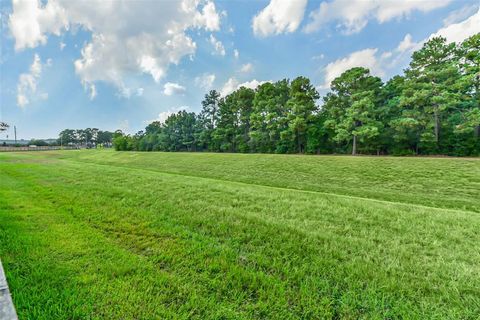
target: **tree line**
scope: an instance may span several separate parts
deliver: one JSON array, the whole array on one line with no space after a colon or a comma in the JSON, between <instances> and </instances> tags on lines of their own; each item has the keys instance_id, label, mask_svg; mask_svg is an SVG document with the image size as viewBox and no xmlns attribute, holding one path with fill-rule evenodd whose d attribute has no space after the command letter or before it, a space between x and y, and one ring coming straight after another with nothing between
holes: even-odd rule
<instances>
[{"instance_id":1,"label":"tree line","mask_svg":"<svg viewBox=\"0 0 480 320\"><path fill-rule=\"evenodd\" d=\"M180 111L168 117L164 123L154 122L148 125L145 130L131 136L119 134L113 139L116 150L163 151L192 151L290 153L421 154L478 155L480 150L480 33L459 44L449 43L442 37L434 38L425 43L421 49L413 53L411 63L402 76L397 75L385 83L379 78L370 74L368 69L357 67L348 70L331 82L331 91L324 97L322 106L317 105L319 94L308 78L299 77L291 81L286 79L258 86L255 90L242 87L223 98L215 89L205 95L200 113Z\"/></svg>"},{"instance_id":2,"label":"tree line","mask_svg":"<svg viewBox=\"0 0 480 320\"><path fill-rule=\"evenodd\" d=\"M67 145L71 144L78 145L86 145L91 146L111 144L113 140L114 135L123 135L120 130L115 131L117 132L103 131L97 128L88 128L84 129L66 129L60 132L59 137L57 140L57 145Z\"/></svg>"},{"instance_id":3,"label":"tree line","mask_svg":"<svg viewBox=\"0 0 480 320\"><path fill-rule=\"evenodd\" d=\"M459 44L449 43L442 37L432 38L420 49L412 54L411 62L402 75L395 76L385 83L378 77L371 75L368 69L359 66L348 70L332 81L330 91L322 100L322 104L318 106L319 94L308 78L298 77L291 81L287 79L260 85L255 90L242 87L223 98L215 89L205 95L200 113L181 111L169 116L164 123L152 122L143 130L132 136L117 133L114 139L114 147L118 150L161 151L195 151L281 153L347 153L408 155L413 154L441 154L461 156L480 155L480 34L476 34Z\"/></svg>"}]
</instances>

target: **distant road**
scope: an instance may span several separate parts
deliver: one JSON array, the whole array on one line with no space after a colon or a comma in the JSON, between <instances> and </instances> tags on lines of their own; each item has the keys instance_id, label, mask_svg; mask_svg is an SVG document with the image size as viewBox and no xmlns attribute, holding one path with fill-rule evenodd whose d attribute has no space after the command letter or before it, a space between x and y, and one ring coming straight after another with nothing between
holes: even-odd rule
<instances>
[{"instance_id":1,"label":"distant road","mask_svg":"<svg viewBox=\"0 0 480 320\"><path fill-rule=\"evenodd\" d=\"M68 150L79 149L78 147L68 146L61 147L59 146L40 146L32 147L28 146L14 147L6 147L0 146L0 152L5 152L26 151L38 151L59 150Z\"/></svg>"}]
</instances>

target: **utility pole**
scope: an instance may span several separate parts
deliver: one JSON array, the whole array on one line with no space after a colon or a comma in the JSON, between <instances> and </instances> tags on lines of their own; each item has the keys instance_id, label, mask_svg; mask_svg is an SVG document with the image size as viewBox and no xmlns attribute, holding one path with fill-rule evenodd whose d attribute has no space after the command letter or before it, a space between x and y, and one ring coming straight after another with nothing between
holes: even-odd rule
<instances>
[{"instance_id":1,"label":"utility pole","mask_svg":"<svg viewBox=\"0 0 480 320\"><path fill-rule=\"evenodd\" d=\"M14 131L15 145L17 144L17 137L16 130L16 126L14 126Z\"/></svg>"}]
</instances>

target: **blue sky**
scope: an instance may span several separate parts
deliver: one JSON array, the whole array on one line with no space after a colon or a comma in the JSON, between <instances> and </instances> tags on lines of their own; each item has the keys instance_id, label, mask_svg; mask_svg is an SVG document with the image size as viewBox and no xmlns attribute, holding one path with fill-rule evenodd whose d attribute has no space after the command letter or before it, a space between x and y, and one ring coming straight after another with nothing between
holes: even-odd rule
<instances>
[{"instance_id":1,"label":"blue sky","mask_svg":"<svg viewBox=\"0 0 480 320\"><path fill-rule=\"evenodd\" d=\"M57 137L61 129L95 127L105 130L121 129L130 133L143 129L149 121L165 118L170 113L182 109L199 112L204 94L212 88L227 94L242 84L253 88L260 83L303 75L309 77L322 94L328 93L328 84L336 76L352 66L364 66L385 80L407 67L411 53L432 35L441 35L458 42L480 31L479 1L418 0L414 1L334 0L329 1L285 0L259 1L209 1L205 0L163 1L79 1L57 0L51 1L1 0L1 42L0 65L1 72L0 119L17 127L18 137L23 139Z\"/></svg>"}]
</instances>

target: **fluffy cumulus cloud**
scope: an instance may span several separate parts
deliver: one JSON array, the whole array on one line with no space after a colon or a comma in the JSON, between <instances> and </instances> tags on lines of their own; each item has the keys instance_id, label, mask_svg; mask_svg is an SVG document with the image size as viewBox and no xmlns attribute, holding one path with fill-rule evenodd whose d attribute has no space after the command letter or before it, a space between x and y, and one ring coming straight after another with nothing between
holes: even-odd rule
<instances>
[{"instance_id":1,"label":"fluffy cumulus cloud","mask_svg":"<svg viewBox=\"0 0 480 320\"><path fill-rule=\"evenodd\" d=\"M221 41L217 40L212 34L210 34L209 41L212 45L214 49L214 51L213 53L218 55L225 56L226 53L225 48Z\"/></svg>"},{"instance_id":2,"label":"fluffy cumulus cloud","mask_svg":"<svg viewBox=\"0 0 480 320\"><path fill-rule=\"evenodd\" d=\"M271 0L269 4L254 17L252 23L253 31L256 36L264 37L277 34L294 32L299 26L303 19L305 10L307 4L307 0L291 0L287 1L283 0Z\"/></svg>"},{"instance_id":3,"label":"fluffy cumulus cloud","mask_svg":"<svg viewBox=\"0 0 480 320\"><path fill-rule=\"evenodd\" d=\"M260 85L267 82L273 82L271 81L259 81L255 79L248 81L240 83L236 78L232 77L233 78L229 78L220 91L221 95L225 96L242 87L250 88L251 89L255 89Z\"/></svg>"},{"instance_id":4,"label":"fluffy cumulus cloud","mask_svg":"<svg viewBox=\"0 0 480 320\"><path fill-rule=\"evenodd\" d=\"M186 88L185 87L180 85L180 84L168 82L164 85L164 89L163 93L168 96L176 95L185 93L186 92Z\"/></svg>"},{"instance_id":5,"label":"fluffy cumulus cloud","mask_svg":"<svg viewBox=\"0 0 480 320\"><path fill-rule=\"evenodd\" d=\"M382 67L377 58L377 53L378 49L374 48L369 48L352 53L346 57L339 59L328 64L325 68L325 74L324 83L321 87L325 89L329 87L331 83L335 78L339 76L345 71L351 68L361 66L370 69L371 73L375 75L382 76L384 75L384 71Z\"/></svg>"},{"instance_id":6,"label":"fluffy cumulus cloud","mask_svg":"<svg viewBox=\"0 0 480 320\"><path fill-rule=\"evenodd\" d=\"M214 83L216 77L215 74L210 74L206 73L199 76L195 77L194 82L196 86L200 88L205 90L209 90L213 87L213 83Z\"/></svg>"},{"instance_id":7,"label":"fluffy cumulus cloud","mask_svg":"<svg viewBox=\"0 0 480 320\"><path fill-rule=\"evenodd\" d=\"M445 26L426 38L418 41L413 40L411 34L406 34L396 47L390 51L379 52L378 48L371 48L358 51L351 53L347 57L341 58L329 63L324 70L324 82L319 88L326 89L330 87L331 81L350 68L359 66L369 68L372 74L382 77L387 75L388 71L406 62L414 51L421 49L424 43L430 39L437 36L442 36L446 38L448 42L461 42L473 35L480 32L480 9L477 7L477 12L461 21Z\"/></svg>"},{"instance_id":8,"label":"fluffy cumulus cloud","mask_svg":"<svg viewBox=\"0 0 480 320\"><path fill-rule=\"evenodd\" d=\"M50 1L42 7L38 1L12 0L13 13L9 17L9 27L11 32L15 39L15 50L21 50L27 48L33 48L39 45L47 43L47 35L50 34L60 35L62 31L68 28L67 12L58 2Z\"/></svg>"},{"instance_id":9,"label":"fluffy cumulus cloud","mask_svg":"<svg viewBox=\"0 0 480 320\"><path fill-rule=\"evenodd\" d=\"M149 124L153 122L157 121L161 123L165 123L165 122L169 116L183 110L188 111L191 109L187 106L183 106L179 107L176 107L168 109L170 110L160 112L157 117L157 118L145 121L146 124Z\"/></svg>"},{"instance_id":10,"label":"fluffy cumulus cloud","mask_svg":"<svg viewBox=\"0 0 480 320\"><path fill-rule=\"evenodd\" d=\"M318 30L328 23L333 22L346 34L357 33L365 27L370 19L374 19L381 23L396 19L407 17L414 11L427 12L447 5L452 0L415 0L393 1L367 0L335 0L330 2L322 2L318 8L310 13L309 18L309 22L305 27L305 32L313 32Z\"/></svg>"},{"instance_id":11,"label":"fluffy cumulus cloud","mask_svg":"<svg viewBox=\"0 0 480 320\"><path fill-rule=\"evenodd\" d=\"M130 74L147 73L158 83L165 75L170 64L179 64L181 58L195 54L196 44L186 32L192 29L202 29L208 31L218 31L220 27L220 17L213 2L209 0L158 1L146 3L141 1L113 1L93 0L89 1L49 0L46 4L37 0L31 1L13 0L13 13L9 17L9 27L14 38L16 50L35 47L46 43L49 34L59 35L73 27L80 27L92 33L92 40L85 44L81 51L81 57L75 61L75 70L92 98L96 93L94 82L103 81L113 84L122 91L126 91L124 80Z\"/></svg>"},{"instance_id":12,"label":"fluffy cumulus cloud","mask_svg":"<svg viewBox=\"0 0 480 320\"><path fill-rule=\"evenodd\" d=\"M419 45L413 41L412 38L411 34L407 34L404 38L399 44L397 48L400 52L410 51L410 50L414 49Z\"/></svg>"},{"instance_id":13,"label":"fluffy cumulus cloud","mask_svg":"<svg viewBox=\"0 0 480 320\"><path fill-rule=\"evenodd\" d=\"M475 34L480 32L480 8L477 8L477 12L472 15L464 20L459 22L453 23L442 28L432 35L430 38L437 36L442 36L446 38L450 42L461 42L467 38Z\"/></svg>"},{"instance_id":14,"label":"fluffy cumulus cloud","mask_svg":"<svg viewBox=\"0 0 480 320\"><path fill-rule=\"evenodd\" d=\"M42 72L42 65L41 60L38 54L35 54L33 61L31 65L28 73L24 73L20 74L19 79L17 86L17 105L22 108L29 104L32 96L36 96L37 90L37 84ZM44 99L48 99L48 93L40 93L37 98Z\"/></svg>"}]
</instances>

